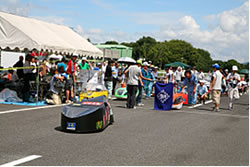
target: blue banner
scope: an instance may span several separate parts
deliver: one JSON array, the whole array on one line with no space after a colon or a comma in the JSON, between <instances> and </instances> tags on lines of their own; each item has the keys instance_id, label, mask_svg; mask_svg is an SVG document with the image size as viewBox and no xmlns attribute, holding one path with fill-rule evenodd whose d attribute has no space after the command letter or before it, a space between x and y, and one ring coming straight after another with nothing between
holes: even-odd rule
<instances>
[{"instance_id":1,"label":"blue banner","mask_svg":"<svg viewBox=\"0 0 250 167\"><path fill-rule=\"evenodd\" d=\"M154 110L170 110L172 109L173 97L173 86L175 86L171 83L165 84L157 82L156 81L155 88L155 97L154 106Z\"/></svg>"}]
</instances>

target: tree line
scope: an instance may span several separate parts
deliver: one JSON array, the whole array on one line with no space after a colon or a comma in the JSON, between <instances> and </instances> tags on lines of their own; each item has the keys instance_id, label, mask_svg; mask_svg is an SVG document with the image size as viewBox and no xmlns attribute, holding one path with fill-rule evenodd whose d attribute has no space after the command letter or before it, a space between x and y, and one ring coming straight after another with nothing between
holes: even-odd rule
<instances>
[{"instance_id":1,"label":"tree line","mask_svg":"<svg viewBox=\"0 0 250 167\"><path fill-rule=\"evenodd\" d=\"M147 61L152 61L154 65L156 65L163 69L165 64L176 62L181 62L189 65L193 67L195 66L198 70L201 69L206 72L212 69L211 68L212 64L217 63L224 69L228 69L231 70L232 65L237 65L241 69L249 69L249 63L245 64L242 64L233 59L226 61L217 60L213 60L209 52L203 49L199 48L195 48L189 43L183 40L173 40L160 42L151 37L144 37L144 36L135 42L126 43L126 42L119 43L122 45L133 48L133 58L137 60L137 59L141 58ZM114 41L108 41L104 44L119 44L118 42Z\"/></svg>"}]
</instances>

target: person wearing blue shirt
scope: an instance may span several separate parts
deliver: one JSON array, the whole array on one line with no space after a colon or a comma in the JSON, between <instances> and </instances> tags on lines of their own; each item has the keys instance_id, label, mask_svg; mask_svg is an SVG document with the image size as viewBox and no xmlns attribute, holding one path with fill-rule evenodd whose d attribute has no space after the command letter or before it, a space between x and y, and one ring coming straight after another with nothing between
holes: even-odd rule
<instances>
[{"instance_id":1,"label":"person wearing blue shirt","mask_svg":"<svg viewBox=\"0 0 250 167\"><path fill-rule=\"evenodd\" d=\"M148 88L146 93L146 97L149 98L151 97L151 94L154 82L151 82L150 80L148 83ZM153 80L154 81L155 79L155 78L151 70L148 71L149 77L149 78Z\"/></svg>"},{"instance_id":2,"label":"person wearing blue shirt","mask_svg":"<svg viewBox=\"0 0 250 167\"><path fill-rule=\"evenodd\" d=\"M192 74L190 70L187 70L185 73L185 78L184 83L182 89L182 93L184 89L187 88L188 96L188 104L196 104L197 94L196 88L197 86L197 81L196 77Z\"/></svg>"},{"instance_id":3,"label":"person wearing blue shirt","mask_svg":"<svg viewBox=\"0 0 250 167\"><path fill-rule=\"evenodd\" d=\"M205 99L206 100L208 96L207 97L208 93L208 90L206 85L204 85L205 81L206 80L200 80L198 85L197 88L197 98L200 104L202 100L204 104L205 103Z\"/></svg>"},{"instance_id":4,"label":"person wearing blue shirt","mask_svg":"<svg viewBox=\"0 0 250 167\"><path fill-rule=\"evenodd\" d=\"M142 81L144 85L144 90L146 94L146 99L149 99L151 96L151 92L153 84L153 82L152 81L156 79L154 77L151 71L151 74L148 70L148 68L149 64L146 62L143 63L143 67L141 71L141 72L143 76L144 77L150 79L150 81L142 79Z\"/></svg>"},{"instance_id":5,"label":"person wearing blue shirt","mask_svg":"<svg viewBox=\"0 0 250 167\"><path fill-rule=\"evenodd\" d=\"M64 67L64 72L66 72L67 68L66 61L65 57L64 59L63 57L61 62L57 64L57 69L58 73L61 66Z\"/></svg>"}]
</instances>

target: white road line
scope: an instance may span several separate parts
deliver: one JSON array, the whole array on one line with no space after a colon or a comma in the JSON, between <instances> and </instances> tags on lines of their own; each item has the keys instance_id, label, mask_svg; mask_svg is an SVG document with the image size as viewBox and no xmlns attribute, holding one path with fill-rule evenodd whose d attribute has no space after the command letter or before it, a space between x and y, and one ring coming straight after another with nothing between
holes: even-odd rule
<instances>
[{"instance_id":1,"label":"white road line","mask_svg":"<svg viewBox=\"0 0 250 167\"><path fill-rule=\"evenodd\" d=\"M2 165L0 165L1 167L10 166L15 166L26 162L31 161L38 158L39 158L43 157L39 155L30 155L32 156L28 156L21 159L10 162Z\"/></svg>"},{"instance_id":2,"label":"white road line","mask_svg":"<svg viewBox=\"0 0 250 167\"><path fill-rule=\"evenodd\" d=\"M212 100L208 100L210 101L206 101L205 104L213 103L212 102Z\"/></svg>"},{"instance_id":3,"label":"white road line","mask_svg":"<svg viewBox=\"0 0 250 167\"><path fill-rule=\"evenodd\" d=\"M195 105L187 108L191 108L190 109L198 107L204 105L202 104L197 104ZM208 100L210 101L206 101L205 104L208 104L212 102L212 100Z\"/></svg>"},{"instance_id":4,"label":"white road line","mask_svg":"<svg viewBox=\"0 0 250 167\"><path fill-rule=\"evenodd\" d=\"M16 109L14 110L0 111L0 114L4 114L16 112L24 111L35 110L47 108L51 108L63 106L67 105L69 104L62 104L60 105L53 105L45 106L30 108Z\"/></svg>"},{"instance_id":5,"label":"white road line","mask_svg":"<svg viewBox=\"0 0 250 167\"><path fill-rule=\"evenodd\" d=\"M202 104L197 104L195 105L187 108L191 108L190 109L198 107L204 105Z\"/></svg>"},{"instance_id":6,"label":"white road line","mask_svg":"<svg viewBox=\"0 0 250 167\"><path fill-rule=\"evenodd\" d=\"M185 113L192 114L207 115L218 116L229 117L240 118L244 118L248 119L250 117L248 116L238 115L224 114L213 112L209 113L205 112L189 111L173 111L171 112L180 113Z\"/></svg>"}]
</instances>

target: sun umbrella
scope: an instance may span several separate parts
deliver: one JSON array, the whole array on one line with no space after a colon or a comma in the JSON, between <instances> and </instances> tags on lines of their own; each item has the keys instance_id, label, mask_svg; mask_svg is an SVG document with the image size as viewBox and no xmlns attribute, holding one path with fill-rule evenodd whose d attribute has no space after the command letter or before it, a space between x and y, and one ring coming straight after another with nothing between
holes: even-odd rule
<instances>
[{"instance_id":1,"label":"sun umbrella","mask_svg":"<svg viewBox=\"0 0 250 167\"><path fill-rule=\"evenodd\" d=\"M165 64L165 67L180 67L178 66L188 68L192 66L185 64L181 62L173 62L175 63Z\"/></svg>"},{"instance_id":2,"label":"sun umbrella","mask_svg":"<svg viewBox=\"0 0 250 167\"><path fill-rule=\"evenodd\" d=\"M241 72L239 73L244 74L249 74L249 70L247 69L243 69L239 71Z\"/></svg>"},{"instance_id":3,"label":"sun umbrella","mask_svg":"<svg viewBox=\"0 0 250 167\"><path fill-rule=\"evenodd\" d=\"M136 62L133 58L127 57L121 57L123 58L119 58L118 61L120 63L136 63Z\"/></svg>"},{"instance_id":4,"label":"sun umbrella","mask_svg":"<svg viewBox=\"0 0 250 167\"><path fill-rule=\"evenodd\" d=\"M58 60L61 60L63 57L64 56L53 54L48 57L50 58Z\"/></svg>"}]
</instances>

